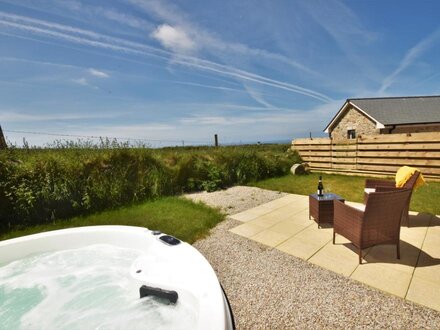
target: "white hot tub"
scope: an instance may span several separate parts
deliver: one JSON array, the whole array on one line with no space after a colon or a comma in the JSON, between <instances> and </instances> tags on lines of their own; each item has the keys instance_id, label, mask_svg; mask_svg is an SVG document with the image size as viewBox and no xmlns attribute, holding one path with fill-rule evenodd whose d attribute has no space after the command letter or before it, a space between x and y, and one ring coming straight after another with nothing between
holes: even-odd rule
<instances>
[{"instance_id":1,"label":"white hot tub","mask_svg":"<svg viewBox=\"0 0 440 330\"><path fill-rule=\"evenodd\" d=\"M0 324L9 328L26 329L42 328L73 329L168 329L234 329L234 324L231 310L215 273L205 258L193 247L170 236L139 227L119 226L94 226L60 230L0 241Z\"/></svg>"}]
</instances>

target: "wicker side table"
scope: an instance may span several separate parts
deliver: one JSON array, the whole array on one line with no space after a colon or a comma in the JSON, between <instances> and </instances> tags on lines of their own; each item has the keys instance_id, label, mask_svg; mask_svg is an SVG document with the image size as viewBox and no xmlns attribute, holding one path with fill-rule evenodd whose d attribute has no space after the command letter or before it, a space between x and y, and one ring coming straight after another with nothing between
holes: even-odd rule
<instances>
[{"instance_id":1,"label":"wicker side table","mask_svg":"<svg viewBox=\"0 0 440 330\"><path fill-rule=\"evenodd\" d=\"M317 222L319 227L321 223L333 223L333 201L338 200L345 203L345 199L335 194L327 193L322 196L318 196L316 193L309 195L309 219L313 218Z\"/></svg>"}]
</instances>

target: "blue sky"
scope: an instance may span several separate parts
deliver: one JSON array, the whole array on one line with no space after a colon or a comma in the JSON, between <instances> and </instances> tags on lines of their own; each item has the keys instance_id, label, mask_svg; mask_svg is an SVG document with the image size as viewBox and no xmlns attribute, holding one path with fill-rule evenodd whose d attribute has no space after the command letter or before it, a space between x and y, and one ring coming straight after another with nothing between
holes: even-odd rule
<instances>
[{"instance_id":1,"label":"blue sky","mask_svg":"<svg viewBox=\"0 0 440 330\"><path fill-rule=\"evenodd\" d=\"M222 143L283 140L310 135L325 135L322 131L347 97L366 97L440 94L440 1L349 1L197 0L118 0L112 1L46 0L0 0L0 124L9 140L20 144L23 136L33 145L55 140L55 136L10 132L15 131L58 133L85 136L102 136L149 139L152 146L180 144L183 139L186 144L211 143L216 132Z\"/></svg>"}]
</instances>

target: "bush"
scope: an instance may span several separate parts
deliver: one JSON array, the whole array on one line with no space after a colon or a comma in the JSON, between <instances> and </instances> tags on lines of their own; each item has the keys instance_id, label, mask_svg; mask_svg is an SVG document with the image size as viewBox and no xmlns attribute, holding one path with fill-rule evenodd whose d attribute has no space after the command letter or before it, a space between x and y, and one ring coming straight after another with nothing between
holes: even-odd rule
<instances>
[{"instance_id":1,"label":"bush","mask_svg":"<svg viewBox=\"0 0 440 330\"><path fill-rule=\"evenodd\" d=\"M55 220L94 212L168 195L201 190L212 191L236 184L242 184L288 173L290 166L299 160L297 153L285 153L286 148L262 146L232 147L167 148L156 150L143 148L135 149L122 148L108 149L82 149L74 147L69 148L55 149L14 149L0 152L0 231L8 230L8 228L47 223Z\"/></svg>"}]
</instances>

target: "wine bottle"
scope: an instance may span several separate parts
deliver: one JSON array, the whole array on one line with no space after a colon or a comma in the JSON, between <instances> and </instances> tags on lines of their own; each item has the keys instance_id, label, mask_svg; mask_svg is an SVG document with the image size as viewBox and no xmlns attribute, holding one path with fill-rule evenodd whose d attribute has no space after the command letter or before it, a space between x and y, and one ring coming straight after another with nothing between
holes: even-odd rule
<instances>
[{"instance_id":1,"label":"wine bottle","mask_svg":"<svg viewBox=\"0 0 440 330\"><path fill-rule=\"evenodd\" d=\"M319 196L323 196L323 189L324 189L322 181L322 176L319 176L319 180L317 190L317 195Z\"/></svg>"}]
</instances>

